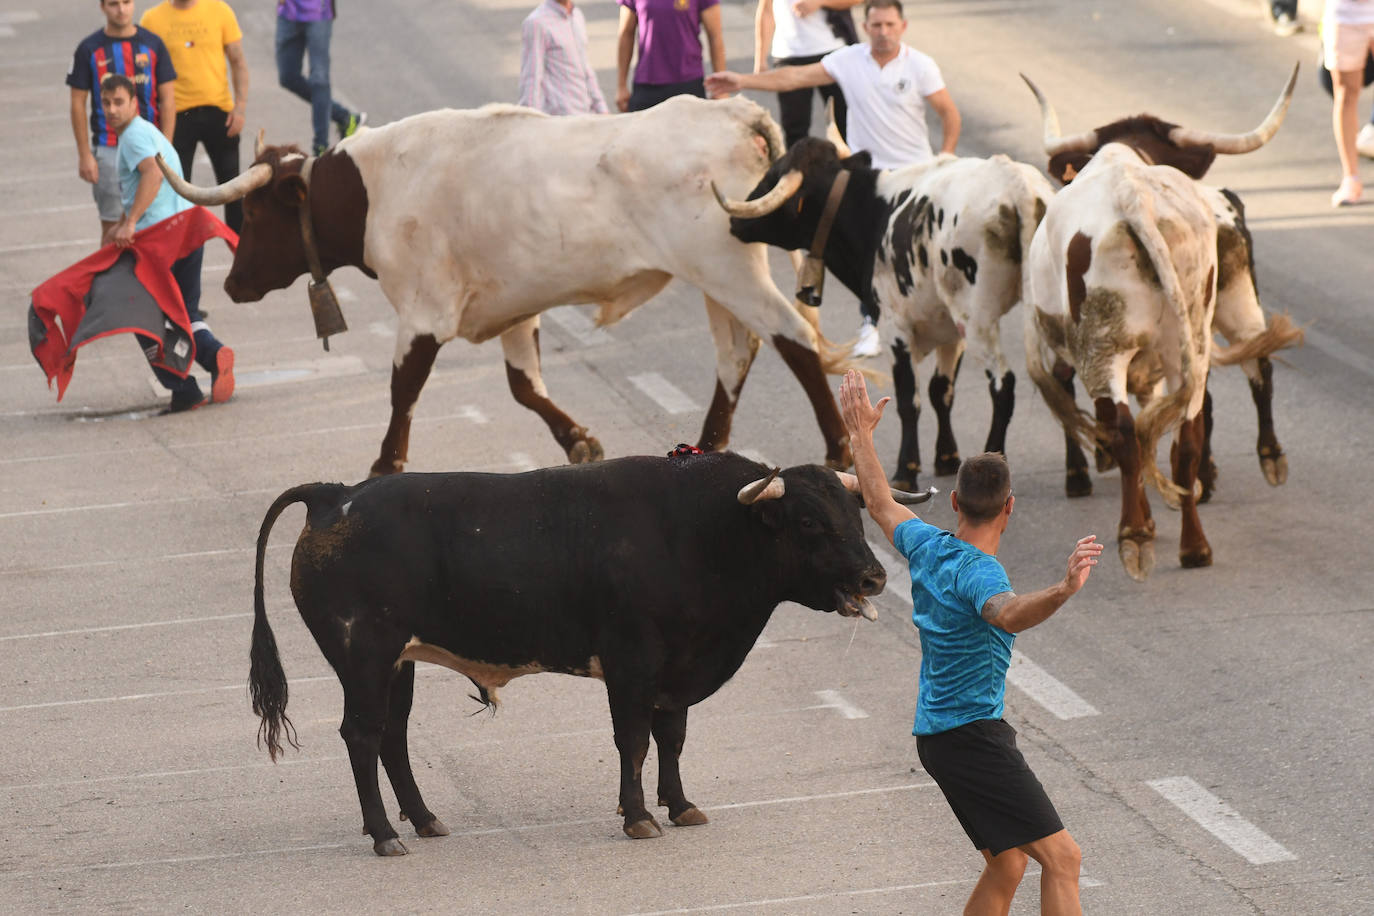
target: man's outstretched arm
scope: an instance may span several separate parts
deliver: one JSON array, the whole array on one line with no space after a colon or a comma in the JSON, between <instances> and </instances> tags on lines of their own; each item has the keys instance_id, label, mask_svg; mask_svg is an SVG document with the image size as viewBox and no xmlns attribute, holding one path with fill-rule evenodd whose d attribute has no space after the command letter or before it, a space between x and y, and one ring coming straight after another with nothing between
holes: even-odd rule
<instances>
[{"instance_id":1,"label":"man's outstretched arm","mask_svg":"<svg viewBox=\"0 0 1374 916\"><path fill-rule=\"evenodd\" d=\"M1097 542L1093 534L1079 540L1069 558L1065 578L1054 585L1042 590L1022 595L1005 592L988 599L982 610L982 616L988 622L1007 632L1017 633L1039 624L1051 616L1082 588L1103 549L1103 545Z\"/></svg>"},{"instance_id":2,"label":"man's outstretched arm","mask_svg":"<svg viewBox=\"0 0 1374 916\"><path fill-rule=\"evenodd\" d=\"M750 89L779 92L832 84L835 80L820 62L808 65L780 67L760 73L744 74L728 71L718 71L707 76L705 86L708 95L714 98L745 89Z\"/></svg>"}]
</instances>

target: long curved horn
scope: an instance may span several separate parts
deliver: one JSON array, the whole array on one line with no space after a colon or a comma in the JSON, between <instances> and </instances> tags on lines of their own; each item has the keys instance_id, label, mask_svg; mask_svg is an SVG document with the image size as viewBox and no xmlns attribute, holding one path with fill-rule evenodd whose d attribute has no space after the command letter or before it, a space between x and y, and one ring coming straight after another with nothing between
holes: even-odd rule
<instances>
[{"instance_id":1,"label":"long curved horn","mask_svg":"<svg viewBox=\"0 0 1374 916\"><path fill-rule=\"evenodd\" d=\"M841 135L834 116L834 98L827 99L826 108L827 125L826 130L826 138L835 146L840 158L847 158L853 153Z\"/></svg>"},{"instance_id":2,"label":"long curved horn","mask_svg":"<svg viewBox=\"0 0 1374 916\"><path fill-rule=\"evenodd\" d=\"M1068 137L1060 137L1060 127L1056 112L1040 90L1023 72L1021 76L1035 96L1041 110L1043 127L1043 144L1045 152L1051 157L1066 152L1083 152L1095 150L1098 144L1097 130L1092 130L1085 133Z\"/></svg>"},{"instance_id":3,"label":"long curved horn","mask_svg":"<svg viewBox=\"0 0 1374 916\"><path fill-rule=\"evenodd\" d=\"M894 501L904 505L913 505L927 502L939 491L932 486L922 493L911 493L888 486ZM857 476L846 472L834 471L844 488L855 495L862 495L861 489Z\"/></svg>"},{"instance_id":4,"label":"long curved horn","mask_svg":"<svg viewBox=\"0 0 1374 916\"><path fill-rule=\"evenodd\" d=\"M213 206L239 200L255 189L263 186L271 180L274 168L268 163L256 163L248 171L215 188L201 188L186 181L166 164L160 153L156 161L164 176L177 194L193 203L204 206Z\"/></svg>"},{"instance_id":5,"label":"long curved horn","mask_svg":"<svg viewBox=\"0 0 1374 916\"><path fill-rule=\"evenodd\" d=\"M800 188L803 180L802 172L794 169L786 173L769 192L762 197L753 200L741 201L725 198L713 181L711 185L719 206L732 216L745 219L758 218L769 214L777 209Z\"/></svg>"},{"instance_id":6,"label":"long curved horn","mask_svg":"<svg viewBox=\"0 0 1374 916\"><path fill-rule=\"evenodd\" d=\"M1258 149L1272 138L1285 118L1292 97L1300 66L1296 62L1287 85L1263 121L1252 131L1242 134L1222 134L1181 127L1174 128L1168 136L1171 141L1181 147L1210 146L1219 154L1243 154Z\"/></svg>"},{"instance_id":7,"label":"long curved horn","mask_svg":"<svg viewBox=\"0 0 1374 916\"><path fill-rule=\"evenodd\" d=\"M265 138L265 128L260 128L255 141L254 158L255 161L261 157L266 149Z\"/></svg>"},{"instance_id":8,"label":"long curved horn","mask_svg":"<svg viewBox=\"0 0 1374 916\"><path fill-rule=\"evenodd\" d=\"M737 495L738 501L744 505L751 505L760 500L781 498L785 492L785 482L778 476L781 471L781 467L775 467L770 474L741 488Z\"/></svg>"}]
</instances>

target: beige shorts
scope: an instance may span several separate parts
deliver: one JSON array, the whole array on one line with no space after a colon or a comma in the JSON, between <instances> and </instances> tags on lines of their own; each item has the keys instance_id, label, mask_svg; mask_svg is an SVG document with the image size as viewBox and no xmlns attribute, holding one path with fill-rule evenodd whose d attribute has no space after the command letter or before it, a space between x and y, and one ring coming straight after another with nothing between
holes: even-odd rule
<instances>
[{"instance_id":1,"label":"beige shorts","mask_svg":"<svg viewBox=\"0 0 1374 916\"><path fill-rule=\"evenodd\" d=\"M1326 22L1323 27L1323 48L1324 64L1327 69L1333 72L1363 71L1367 55L1374 46L1374 23L1351 25Z\"/></svg>"}]
</instances>

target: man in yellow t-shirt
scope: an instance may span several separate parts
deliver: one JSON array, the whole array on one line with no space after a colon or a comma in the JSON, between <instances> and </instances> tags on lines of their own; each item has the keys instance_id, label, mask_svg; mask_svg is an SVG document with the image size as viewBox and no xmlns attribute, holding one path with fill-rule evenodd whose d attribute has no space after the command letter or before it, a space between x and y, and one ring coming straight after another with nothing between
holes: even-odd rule
<instances>
[{"instance_id":1,"label":"man in yellow t-shirt","mask_svg":"<svg viewBox=\"0 0 1374 916\"><path fill-rule=\"evenodd\" d=\"M220 184L239 175L239 138L244 126L249 77L241 42L243 36L232 8L223 0L164 0L143 14L139 24L163 39L178 76L176 100L177 115L173 141L186 179L190 181L196 145L203 144L217 180ZM242 206L240 202L225 204L225 222L238 233L242 223ZM230 93L230 75L234 89Z\"/></svg>"}]
</instances>

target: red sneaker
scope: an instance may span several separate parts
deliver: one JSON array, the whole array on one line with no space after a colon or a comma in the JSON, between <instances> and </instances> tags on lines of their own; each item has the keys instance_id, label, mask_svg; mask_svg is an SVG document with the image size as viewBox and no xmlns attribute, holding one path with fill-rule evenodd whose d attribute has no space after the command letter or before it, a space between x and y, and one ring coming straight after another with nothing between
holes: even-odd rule
<instances>
[{"instance_id":1,"label":"red sneaker","mask_svg":"<svg viewBox=\"0 0 1374 916\"><path fill-rule=\"evenodd\" d=\"M233 373L234 353L229 346L221 346L216 355L216 371L212 373L211 403L222 403L227 401L232 397L235 387L235 382Z\"/></svg>"}]
</instances>

